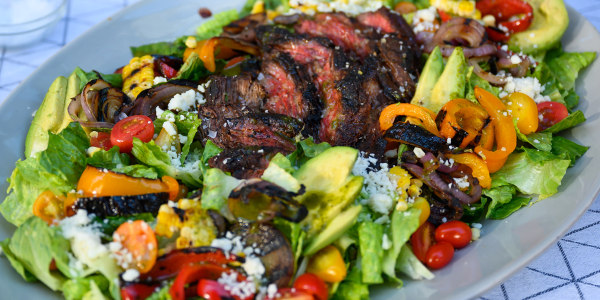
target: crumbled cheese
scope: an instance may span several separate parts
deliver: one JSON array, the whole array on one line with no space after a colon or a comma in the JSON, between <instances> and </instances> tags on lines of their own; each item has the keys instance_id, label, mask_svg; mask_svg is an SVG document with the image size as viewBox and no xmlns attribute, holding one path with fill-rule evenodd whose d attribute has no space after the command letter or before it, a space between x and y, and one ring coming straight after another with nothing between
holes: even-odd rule
<instances>
[{"instance_id":1,"label":"crumbled cheese","mask_svg":"<svg viewBox=\"0 0 600 300\"><path fill-rule=\"evenodd\" d=\"M237 281L238 273L234 271L235 272L223 272L219 278L218 278L217 282L221 284L225 290L229 292L232 296L236 296L242 299L248 298L252 296L256 293L256 285L250 278L241 282Z\"/></svg>"},{"instance_id":2,"label":"crumbled cheese","mask_svg":"<svg viewBox=\"0 0 600 300\"><path fill-rule=\"evenodd\" d=\"M189 111L189 109L194 107L198 104L204 104L206 101L202 95L194 90L192 89L187 91L173 96L168 105L168 109L171 110L185 111Z\"/></svg>"},{"instance_id":3,"label":"crumbled cheese","mask_svg":"<svg viewBox=\"0 0 600 300\"><path fill-rule=\"evenodd\" d=\"M466 176L458 178L453 178L454 181L457 185L459 189L465 189L469 187L468 177Z\"/></svg>"},{"instance_id":4,"label":"crumbled cheese","mask_svg":"<svg viewBox=\"0 0 600 300\"><path fill-rule=\"evenodd\" d=\"M433 6L429 7L429 8L416 11L413 17L413 31L416 33L423 32L421 31L435 32L440 26L435 22L437 17L437 9Z\"/></svg>"},{"instance_id":5,"label":"crumbled cheese","mask_svg":"<svg viewBox=\"0 0 600 300\"><path fill-rule=\"evenodd\" d=\"M289 4L291 8L286 14L305 13L303 14L313 15L317 12L330 12L335 11L340 12L344 12L350 15L357 15L364 12L377 10L384 4L382 0L290 0Z\"/></svg>"},{"instance_id":6,"label":"crumbled cheese","mask_svg":"<svg viewBox=\"0 0 600 300\"><path fill-rule=\"evenodd\" d=\"M167 121L163 123L163 127L170 136L174 136L177 135L177 131L174 125L171 121Z\"/></svg>"},{"instance_id":7,"label":"crumbled cheese","mask_svg":"<svg viewBox=\"0 0 600 300\"><path fill-rule=\"evenodd\" d=\"M413 152L416 156L417 158L421 158L425 156L425 152L420 148L419 147L415 147L413 151Z\"/></svg>"},{"instance_id":8,"label":"crumbled cheese","mask_svg":"<svg viewBox=\"0 0 600 300\"><path fill-rule=\"evenodd\" d=\"M519 64L523 61L522 60L519 56L515 54L510 57L511 63L515 64Z\"/></svg>"},{"instance_id":9,"label":"crumbled cheese","mask_svg":"<svg viewBox=\"0 0 600 300\"><path fill-rule=\"evenodd\" d=\"M272 283L268 285L267 290L267 298L274 299L276 295L278 290L276 285L273 283Z\"/></svg>"},{"instance_id":10,"label":"crumbled cheese","mask_svg":"<svg viewBox=\"0 0 600 300\"><path fill-rule=\"evenodd\" d=\"M156 116L160 118L164 112L164 110L162 110L158 105L156 108Z\"/></svg>"},{"instance_id":11,"label":"crumbled cheese","mask_svg":"<svg viewBox=\"0 0 600 300\"><path fill-rule=\"evenodd\" d=\"M474 228L480 229L482 228L482 224L478 223L473 223L470 225Z\"/></svg>"},{"instance_id":12,"label":"crumbled cheese","mask_svg":"<svg viewBox=\"0 0 600 300\"><path fill-rule=\"evenodd\" d=\"M387 163L379 163L380 169L376 170L371 166L376 166L377 160L371 153L371 155L361 152L353 168L352 173L355 175L364 177L364 182L362 194L367 195L366 202L370 207L373 210L382 214L386 214L392 209L396 195L397 184L395 181L390 179L390 176Z\"/></svg>"},{"instance_id":13,"label":"crumbled cheese","mask_svg":"<svg viewBox=\"0 0 600 300\"><path fill-rule=\"evenodd\" d=\"M185 144L187 142L188 138L187 136L183 135L180 134L179 136L179 140L181 144Z\"/></svg>"},{"instance_id":14,"label":"crumbled cheese","mask_svg":"<svg viewBox=\"0 0 600 300\"><path fill-rule=\"evenodd\" d=\"M101 238L102 234L97 227L90 225L91 220L88 216L87 211L81 209L74 215L64 219L59 222L59 226L61 227L63 236L70 241L72 251L76 258L86 265L90 265L95 259L109 252L107 247L101 243Z\"/></svg>"},{"instance_id":15,"label":"crumbled cheese","mask_svg":"<svg viewBox=\"0 0 600 300\"><path fill-rule=\"evenodd\" d=\"M165 77L157 76L158 77L154 77L153 81L153 85L158 85L158 84L167 82L167 79Z\"/></svg>"},{"instance_id":16,"label":"crumbled cheese","mask_svg":"<svg viewBox=\"0 0 600 300\"><path fill-rule=\"evenodd\" d=\"M391 248L392 244L392 242L389 238L387 234L384 233L383 235L382 242L382 248L383 250L387 250Z\"/></svg>"},{"instance_id":17,"label":"crumbled cheese","mask_svg":"<svg viewBox=\"0 0 600 300\"><path fill-rule=\"evenodd\" d=\"M265 268L260 259L260 258L250 256L252 257L246 257L246 259L242 266L247 275L252 276L256 278L260 278L265 272Z\"/></svg>"},{"instance_id":18,"label":"crumbled cheese","mask_svg":"<svg viewBox=\"0 0 600 300\"><path fill-rule=\"evenodd\" d=\"M140 273L138 270L134 269L127 269L122 275L122 279L129 282L134 281L139 278L140 274Z\"/></svg>"},{"instance_id":19,"label":"crumbled cheese","mask_svg":"<svg viewBox=\"0 0 600 300\"><path fill-rule=\"evenodd\" d=\"M506 82L500 95L502 97L515 92L520 92L530 97L537 103L546 101L550 101L550 97L541 94L545 91L545 87L541 84L537 78L533 77L515 78L511 76L506 76L505 73L499 73L500 76L504 76Z\"/></svg>"}]
</instances>

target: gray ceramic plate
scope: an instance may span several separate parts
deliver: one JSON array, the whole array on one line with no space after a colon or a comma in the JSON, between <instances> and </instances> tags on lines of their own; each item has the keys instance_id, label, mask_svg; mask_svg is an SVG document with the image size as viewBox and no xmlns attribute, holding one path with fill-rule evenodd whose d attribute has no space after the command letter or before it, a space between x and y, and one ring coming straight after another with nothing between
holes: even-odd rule
<instances>
[{"instance_id":1,"label":"gray ceramic plate","mask_svg":"<svg viewBox=\"0 0 600 300\"><path fill-rule=\"evenodd\" d=\"M588 121L570 132L572 138L582 144L592 147L574 168L570 168L558 195L521 210L503 221L491 221L484 223L482 238L465 249L459 251L451 264L442 270L435 272L436 278L430 281L406 281L403 289L396 289L391 287L377 288L372 295L379 299L466 299L476 296L493 287L524 266L558 239L567 230L595 199L600 186L600 143L595 130L600 127L600 105L593 105L600 102L600 87L595 79L600 78L600 62L596 61L582 76L577 86L581 101L579 108L587 115ZM40 103L49 85L56 76L69 74L76 66L110 72L130 60L129 46L164 40L172 40L181 35L192 33L200 21L197 11L199 7L209 7L215 12L240 7L244 1L172 1L150 0L131 6L85 33L65 47L45 63L17 88L0 107L0 200L5 197L6 183L16 160L22 158L24 139L31 120L32 112ZM58 296L40 284L26 284L10 266L6 259L0 259L0 289L3 299L52 299ZM600 34L578 13L569 8L571 23L563 41L566 49L572 51L597 51L600 47ZM0 240L12 235L15 228L0 217Z\"/></svg>"}]
</instances>

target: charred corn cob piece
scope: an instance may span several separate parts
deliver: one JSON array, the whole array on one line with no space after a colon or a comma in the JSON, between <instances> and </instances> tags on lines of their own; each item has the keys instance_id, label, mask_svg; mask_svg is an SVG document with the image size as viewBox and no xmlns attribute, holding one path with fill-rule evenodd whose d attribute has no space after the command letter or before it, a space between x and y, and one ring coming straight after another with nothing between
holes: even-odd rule
<instances>
[{"instance_id":1,"label":"charred corn cob piece","mask_svg":"<svg viewBox=\"0 0 600 300\"><path fill-rule=\"evenodd\" d=\"M146 55L141 57L135 57L130 60L129 64L124 67L122 71L123 87L123 92L127 94L131 99L135 99L140 92L153 86L154 72L154 61L153 57L149 55Z\"/></svg>"},{"instance_id":2,"label":"charred corn cob piece","mask_svg":"<svg viewBox=\"0 0 600 300\"><path fill-rule=\"evenodd\" d=\"M200 201L186 199L182 199L177 204L176 208L170 206L166 204L161 206L157 217L156 234L170 238L177 233L176 246L178 249L192 247L206 246L211 244L212 240L216 238L217 230L209 214L201 206Z\"/></svg>"}]
</instances>

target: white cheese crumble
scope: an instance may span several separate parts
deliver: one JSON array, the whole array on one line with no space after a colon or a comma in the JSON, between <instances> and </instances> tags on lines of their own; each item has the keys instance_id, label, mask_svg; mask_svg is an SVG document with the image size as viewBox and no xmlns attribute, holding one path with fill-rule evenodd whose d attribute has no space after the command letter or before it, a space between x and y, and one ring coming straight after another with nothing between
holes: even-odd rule
<instances>
[{"instance_id":1,"label":"white cheese crumble","mask_svg":"<svg viewBox=\"0 0 600 300\"><path fill-rule=\"evenodd\" d=\"M204 104L206 101L202 95L194 90L192 89L187 91L176 95L169 101L168 108L170 110L184 111L188 111L192 108L199 104Z\"/></svg>"},{"instance_id":2,"label":"white cheese crumble","mask_svg":"<svg viewBox=\"0 0 600 300\"><path fill-rule=\"evenodd\" d=\"M459 189L465 189L468 187L469 187L468 177L466 176L458 178L453 178L454 182L455 182Z\"/></svg>"},{"instance_id":3,"label":"white cheese crumble","mask_svg":"<svg viewBox=\"0 0 600 300\"><path fill-rule=\"evenodd\" d=\"M413 152L416 156L417 158L421 158L425 156L425 152L420 148L419 147L415 147L413 150Z\"/></svg>"},{"instance_id":4,"label":"white cheese crumble","mask_svg":"<svg viewBox=\"0 0 600 300\"><path fill-rule=\"evenodd\" d=\"M101 243L101 237L102 233L94 226L90 225L91 221L86 211L80 208L75 215L64 219L59 222L59 226L61 227L63 236L70 241L72 251L76 258L84 264L89 265L97 258L109 252L107 247Z\"/></svg>"},{"instance_id":5,"label":"white cheese crumble","mask_svg":"<svg viewBox=\"0 0 600 300\"><path fill-rule=\"evenodd\" d=\"M129 282L134 281L139 278L140 274L140 273L138 270L134 269L127 269L122 275L122 279Z\"/></svg>"},{"instance_id":6,"label":"white cheese crumble","mask_svg":"<svg viewBox=\"0 0 600 300\"><path fill-rule=\"evenodd\" d=\"M364 177L364 183L362 191L366 198L366 202L373 211L383 214L387 214L393 208L394 200L397 195L396 191L397 185L396 181L391 180L387 163L381 163L379 171L371 168L377 164L377 160L371 153L371 155L361 152L353 168L352 173L355 175Z\"/></svg>"},{"instance_id":7,"label":"white cheese crumble","mask_svg":"<svg viewBox=\"0 0 600 300\"><path fill-rule=\"evenodd\" d=\"M174 125L171 121L167 121L163 123L163 127L170 136L174 136L177 135L177 131Z\"/></svg>"},{"instance_id":8,"label":"white cheese crumble","mask_svg":"<svg viewBox=\"0 0 600 300\"><path fill-rule=\"evenodd\" d=\"M545 87L541 84L537 78L533 77L515 78L511 76L508 76L504 73L500 72L499 75L504 76L506 83L503 88L499 95L502 98L509 94L516 92L520 92L527 95L533 99L537 103L551 100L549 96L541 95L544 91Z\"/></svg>"},{"instance_id":9,"label":"white cheese crumble","mask_svg":"<svg viewBox=\"0 0 600 300\"><path fill-rule=\"evenodd\" d=\"M374 11L383 6L383 0L290 0L289 4L291 8L286 14L304 13L309 15L313 15L317 12L330 12L335 11L340 12L344 12L350 15L357 15L364 12L370 11Z\"/></svg>"},{"instance_id":10,"label":"white cheese crumble","mask_svg":"<svg viewBox=\"0 0 600 300\"><path fill-rule=\"evenodd\" d=\"M440 27L435 23L437 16L437 10L434 6L430 6L429 8L416 11L413 17L413 30L416 34L423 31L434 32Z\"/></svg>"},{"instance_id":11,"label":"white cheese crumble","mask_svg":"<svg viewBox=\"0 0 600 300\"><path fill-rule=\"evenodd\" d=\"M153 85L158 85L158 84L167 82L167 79L165 77L157 76L158 77L154 77L153 81Z\"/></svg>"},{"instance_id":12,"label":"white cheese crumble","mask_svg":"<svg viewBox=\"0 0 600 300\"><path fill-rule=\"evenodd\" d=\"M519 64L523 61L522 60L518 55L515 54L510 57L511 63L515 64Z\"/></svg>"}]
</instances>

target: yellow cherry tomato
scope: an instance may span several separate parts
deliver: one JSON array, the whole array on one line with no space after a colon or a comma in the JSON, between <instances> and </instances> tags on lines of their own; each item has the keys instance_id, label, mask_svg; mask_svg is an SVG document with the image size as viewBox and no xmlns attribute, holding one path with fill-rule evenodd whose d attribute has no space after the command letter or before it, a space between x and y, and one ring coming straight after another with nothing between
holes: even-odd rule
<instances>
[{"instance_id":1,"label":"yellow cherry tomato","mask_svg":"<svg viewBox=\"0 0 600 300\"><path fill-rule=\"evenodd\" d=\"M326 282L335 283L342 281L346 276L347 271L345 263L339 250L335 246L329 245L318 252L310 258L306 272L314 274Z\"/></svg>"},{"instance_id":2,"label":"yellow cherry tomato","mask_svg":"<svg viewBox=\"0 0 600 300\"><path fill-rule=\"evenodd\" d=\"M526 135L532 133L536 132L539 123L539 119L537 105L533 99L527 95L519 92L515 92L506 96L501 100L507 105L507 110L517 122L517 126L520 132Z\"/></svg>"},{"instance_id":3,"label":"yellow cherry tomato","mask_svg":"<svg viewBox=\"0 0 600 300\"><path fill-rule=\"evenodd\" d=\"M419 217L419 226L420 226L427 221L427 220L430 215L430 205L426 198L422 197L417 197L413 203L413 207L415 207L421 210L421 213Z\"/></svg>"}]
</instances>

